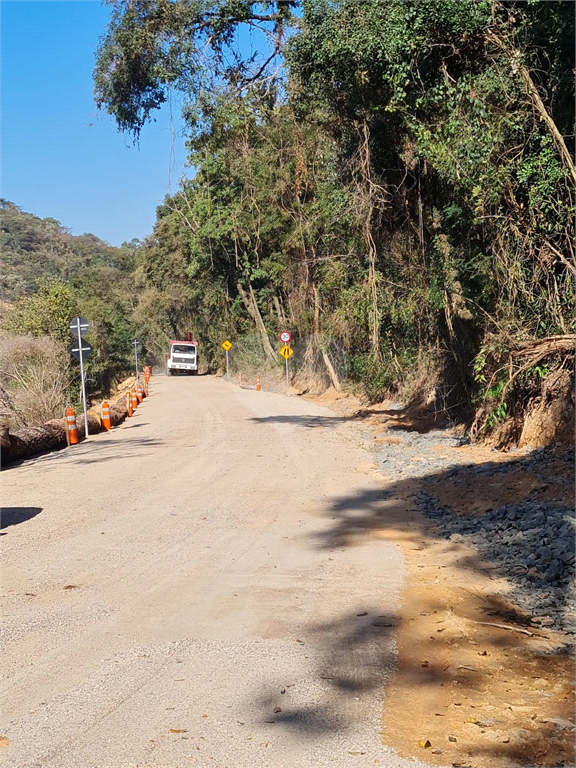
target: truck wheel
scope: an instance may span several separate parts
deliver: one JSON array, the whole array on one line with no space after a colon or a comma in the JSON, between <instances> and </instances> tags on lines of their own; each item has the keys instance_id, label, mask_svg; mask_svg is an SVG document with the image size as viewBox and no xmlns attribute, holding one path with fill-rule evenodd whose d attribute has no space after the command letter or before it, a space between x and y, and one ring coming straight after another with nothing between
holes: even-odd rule
<instances>
[{"instance_id":1,"label":"truck wheel","mask_svg":"<svg viewBox=\"0 0 576 768\"><path fill-rule=\"evenodd\" d=\"M167 369L166 374L167 376L171 376L172 374L171 370L169 369Z\"/></svg>"}]
</instances>

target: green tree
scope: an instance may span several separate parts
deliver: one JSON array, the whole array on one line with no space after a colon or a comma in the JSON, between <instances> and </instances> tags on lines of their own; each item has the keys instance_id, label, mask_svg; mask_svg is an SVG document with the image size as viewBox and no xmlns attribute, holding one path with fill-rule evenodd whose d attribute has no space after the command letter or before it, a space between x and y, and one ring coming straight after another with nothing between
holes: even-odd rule
<instances>
[{"instance_id":1,"label":"green tree","mask_svg":"<svg viewBox=\"0 0 576 768\"><path fill-rule=\"evenodd\" d=\"M112 19L98 51L94 77L96 102L114 116L121 130L130 131L136 136L155 110L165 103L169 89L176 89L188 97L210 92L221 83L239 86L274 77L274 70L286 31L294 22L293 10L299 5L299 0L212 0L106 0L113 9ZM243 26L261 38L263 55L243 56L237 44L237 32Z\"/></svg>"},{"instance_id":2,"label":"green tree","mask_svg":"<svg viewBox=\"0 0 576 768\"><path fill-rule=\"evenodd\" d=\"M43 280L39 284L37 293L33 296L19 299L16 303L15 310L11 318L11 330L17 334L25 335L29 334L36 337L47 336L64 341L69 340L70 336L69 324L71 320L78 312L78 305L76 297L71 287L62 283Z\"/></svg>"}]
</instances>

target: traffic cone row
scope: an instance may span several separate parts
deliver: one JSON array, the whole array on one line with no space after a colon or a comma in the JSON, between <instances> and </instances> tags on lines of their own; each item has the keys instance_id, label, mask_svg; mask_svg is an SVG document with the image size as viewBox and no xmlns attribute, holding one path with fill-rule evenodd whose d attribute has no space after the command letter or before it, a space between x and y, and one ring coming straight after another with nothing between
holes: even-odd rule
<instances>
[{"instance_id":1,"label":"traffic cone row","mask_svg":"<svg viewBox=\"0 0 576 768\"><path fill-rule=\"evenodd\" d=\"M148 365L149 366L145 366L143 376L144 380L143 393L143 397L148 397L149 382L152 375L152 367Z\"/></svg>"},{"instance_id":2,"label":"traffic cone row","mask_svg":"<svg viewBox=\"0 0 576 768\"><path fill-rule=\"evenodd\" d=\"M138 384L126 393L127 414L130 418L144 398L148 396L149 392L148 384L152 374L151 366L146 366L143 373L144 385ZM66 421L67 443L71 445L79 444L79 438L74 407L68 407L66 410ZM104 400L101 406L101 421L103 429L107 431L111 429L110 405L108 401Z\"/></svg>"}]
</instances>

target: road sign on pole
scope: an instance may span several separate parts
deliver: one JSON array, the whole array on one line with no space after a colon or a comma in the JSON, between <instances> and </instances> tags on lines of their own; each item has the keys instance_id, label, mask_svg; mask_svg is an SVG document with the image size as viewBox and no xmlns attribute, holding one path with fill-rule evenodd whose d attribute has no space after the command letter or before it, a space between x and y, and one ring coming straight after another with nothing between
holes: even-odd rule
<instances>
[{"instance_id":1,"label":"road sign on pole","mask_svg":"<svg viewBox=\"0 0 576 768\"><path fill-rule=\"evenodd\" d=\"M69 327L72 333L76 337L77 342L73 343L70 349L71 354L80 361L82 394L84 414L85 432L85 437L88 437L88 426L86 397L84 367L84 361L92 351L92 347L89 343L82 340L82 336L86 333L89 327L88 322L83 318L77 315L71 322Z\"/></svg>"},{"instance_id":2,"label":"road sign on pole","mask_svg":"<svg viewBox=\"0 0 576 768\"><path fill-rule=\"evenodd\" d=\"M280 333L279 338L284 344L289 344L292 338L290 333L286 331Z\"/></svg>"},{"instance_id":3,"label":"road sign on pole","mask_svg":"<svg viewBox=\"0 0 576 768\"><path fill-rule=\"evenodd\" d=\"M289 371L288 360L293 353L293 349L286 344L279 350L279 354L285 359L286 375L286 380L287 394L290 394L289 387Z\"/></svg>"},{"instance_id":4,"label":"road sign on pole","mask_svg":"<svg viewBox=\"0 0 576 768\"><path fill-rule=\"evenodd\" d=\"M69 327L72 334L78 338L85 335L89 328L89 322L82 317L79 316L72 319Z\"/></svg>"},{"instance_id":5,"label":"road sign on pole","mask_svg":"<svg viewBox=\"0 0 576 768\"><path fill-rule=\"evenodd\" d=\"M225 340L221 346L225 349L226 363L226 380L229 381L229 351L232 347L232 343L228 340Z\"/></svg>"},{"instance_id":6,"label":"road sign on pole","mask_svg":"<svg viewBox=\"0 0 576 768\"><path fill-rule=\"evenodd\" d=\"M82 363L82 362L86 360L93 350L92 346L85 340L75 341L71 344L69 350L73 357Z\"/></svg>"}]
</instances>

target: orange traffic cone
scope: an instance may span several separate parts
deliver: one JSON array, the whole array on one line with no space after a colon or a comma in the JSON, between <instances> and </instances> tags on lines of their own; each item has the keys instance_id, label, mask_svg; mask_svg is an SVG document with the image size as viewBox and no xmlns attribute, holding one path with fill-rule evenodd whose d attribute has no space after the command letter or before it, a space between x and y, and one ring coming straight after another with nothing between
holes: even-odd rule
<instances>
[{"instance_id":1,"label":"orange traffic cone","mask_svg":"<svg viewBox=\"0 0 576 768\"><path fill-rule=\"evenodd\" d=\"M79 438L77 429L75 411L71 406L66 409L66 419L67 423L68 437L70 445L77 444L79 443Z\"/></svg>"},{"instance_id":2,"label":"orange traffic cone","mask_svg":"<svg viewBox=\"0 0 576 768\"><path fill-rule=\"evenodd\" d=\"M136 396L139 404L142 402L143 398L142 386L139 383L136 387Z\"/></svg>"},{"instance_id":3,"label":"orange traffic cone","mask_svg":"<svg viewBox=\"0 0 576 768\"><path fill-rule=\"evenodd\" d=\"M103 428L107 431L111 429L110 410L110 406L107 400L103 400L101 407L101 419Z\"/></svg>"},{"instance_id":4,"label":"orange traffic cone","mask_svg":"<svg viewBox=\"0 0 576 768\"><path fill-rule=\"evenodd\" d=\"M261 391L261 384L260 377L257 377L256 380L256 391Z\"/></svg>"},{"instance_id":5,"label":"orange traffic cone","mask_svg":"<svg viewBox=\"0 0 576 768\"><path fill-rule=\"evenodd\" d=\"M137 409L138 405L138 400L135 388L134 387L131 391L132 407L134 412Z\"/></svg>"},{"instance_id":6,"label":"orange traffic cone","mask_svg":"<svg viewBox=\"0 0 576 768\"><path fill-rule=\"evenodd\" d=\"M126 393L126 399L127 405L128 415L130 418L133 414L133 408L132 395L131 391L130 391Z\"/></svg>"}]
</instances>

